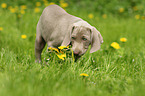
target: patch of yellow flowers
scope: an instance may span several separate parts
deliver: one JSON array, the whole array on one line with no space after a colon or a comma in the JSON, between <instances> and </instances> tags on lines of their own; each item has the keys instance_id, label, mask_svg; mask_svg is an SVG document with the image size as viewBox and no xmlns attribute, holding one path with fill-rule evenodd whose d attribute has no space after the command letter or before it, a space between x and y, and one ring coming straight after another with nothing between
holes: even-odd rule
<instances>
[{"instance_id":1,"label":"patch of yellow flowers","mask_svg":"<svg viewBox=\"0 0 145 96\"><path fill-rule=\"evenodd\" d=\"M58 49L56 48L49 47L48 50L50 52L54 52L59 59L64 60L65 60L66 56L66 53L69 53L66 51L70 51L69 48L70 50L70 46L59 46ZM72 54L73 54L73 53L72 52Z\"/></svg>"},{"instance_id":2,"label":"patch of yellow flowers","mask_svg":"<svg viewBox=\"0 0 145 96\"><path fill-rule=\"evenodd\" d=\"M111 47L113 47L115 49L120 49L121 48L119 44L117 42L113 42L112 44L111 42ZM127 39L125 38L120 38L120 41L123 42L127 42Z\"/></svg>"}]
</instances>

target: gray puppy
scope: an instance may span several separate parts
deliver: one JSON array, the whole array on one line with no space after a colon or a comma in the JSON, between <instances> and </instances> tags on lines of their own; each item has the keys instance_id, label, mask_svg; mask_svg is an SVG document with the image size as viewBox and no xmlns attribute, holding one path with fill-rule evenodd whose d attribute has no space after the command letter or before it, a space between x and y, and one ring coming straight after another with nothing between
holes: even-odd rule
<instances>
[{"instance_id":1,"label":"gray puppy","mask_svg":"<svg viewBox=\"0 0 145 96\"><path fill-rule=\"evenodd\" d=\"M103 39L99 31L94 27L89 24L85 21L80 18L73 16L69 14L63 9L57 5L51 5L47 7L46 7L43 12L38 22L36 32L37 30L36 37L35 46L35 50L36 62L41 62L41 55L42 51L45 46L46 42L49 48L50 47L54 47L56 48L61 45L62 46L66 46L70 44L72 45L72 50L74 51L74 55L75 55L78 57L83 55L87 50L90 44L91 44L90 54L100 49L100 46L102 42L103 44Z\"/></svg>"}]
</instances>

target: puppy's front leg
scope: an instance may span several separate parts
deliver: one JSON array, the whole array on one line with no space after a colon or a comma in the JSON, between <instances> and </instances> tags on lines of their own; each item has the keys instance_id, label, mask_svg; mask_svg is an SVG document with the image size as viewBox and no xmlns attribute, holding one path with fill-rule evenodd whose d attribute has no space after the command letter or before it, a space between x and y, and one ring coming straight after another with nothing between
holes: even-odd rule
<instances>
[{"instance_id":1,"label":"puppy's front leg","mask_svg":"<svg viewBox=\"0 0 145 96\"><path fill-rule=\"evenodd\" d=\"M44 40L40 35L37 39L36 37L35 46L35 55L36 59L35 62L39 62L40 64L41 60L41 55L42 51L45 46L46 42Z\"/></svg>"}]
</instances>

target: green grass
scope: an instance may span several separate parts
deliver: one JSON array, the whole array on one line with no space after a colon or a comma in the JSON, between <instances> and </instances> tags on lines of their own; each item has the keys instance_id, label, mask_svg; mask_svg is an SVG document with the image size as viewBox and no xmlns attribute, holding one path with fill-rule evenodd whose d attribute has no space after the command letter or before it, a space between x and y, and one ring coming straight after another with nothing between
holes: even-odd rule
<instances>
[{"instance_id":1,"label":"green grass","mask_svg":"<svg viewBox=\"0 0 145 96\"><path fill-rule=\"evenodd\" d=\"M0 96L144 96L145 84L145 43L144 45L145 37L145 32L144 34L145 26L145 21L141 20L136 20L133 18L121 18L109 16L104 20L101 16L94 13L99 19L89 19L86 12L73 11L69 10L67 11L72 14L82 18L87 21L92 25L96 27L101 33L104 39L104 43L102 45L100 50L92 54L89 53L89 51L77 62L73 63L67 59L61 62L56 59L52 61L50 60L47 65L43 65L36 63L35 64L34 49L36 25L41 14L36 14L31 10L27 11L27 13L20 19L19 24L19 29L15 15L7 11L0 9L0 27L3 27L3 31L0 32L0 92ZM110 44L115 41L119 43L122 49L116 50L110 48ZM129 40L125 43L122 43L118 40L122 37L125 37ZM87 73L89 76L85 78L78 76L82 73ZM22 40L21 36L22 34L26 34L27 38ZM45 55L45 49L42 55L42 59L46 58Z\"/></svg>"}]
</instances>

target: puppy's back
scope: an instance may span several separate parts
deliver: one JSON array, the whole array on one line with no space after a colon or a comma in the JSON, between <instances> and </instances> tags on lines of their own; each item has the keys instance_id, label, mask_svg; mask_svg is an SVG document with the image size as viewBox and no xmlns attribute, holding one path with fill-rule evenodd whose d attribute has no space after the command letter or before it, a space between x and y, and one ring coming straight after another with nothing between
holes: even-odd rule
<instances>
[{"instance_id":1,"label":"puppy's back","mask_svg":"<svg viewBox=\"0 0 145 96\"><path fill-rule=\"evenodd\" d=\"M51 41L52 41L56 38L59 39L60 42L61 41L64 39L60 39L58 38L64 38L64 36L65 36L67 32L69 32L70 29L69 29L72 24L79 20L81 20L80 18L73 16L69 14L63 9L57 5L51 5L47 7L46 7L42 13L42 15L41 15L37 25L37 34L41 35L46 42Z\"/></svg>"},{"instance_id":2,"label":"puppy's back","mask_svg":"<svg viewBox=\"0 0 145 96\"><path fill-rule=\"evenodd\" d=\"M51 5L47 7L43 10L42 15L41 15L39 20L37 26L39 30L38 34L40 34L41 31L42 34L40 35L43 35L44 39L49 38L50 38L51 35L54 30L56 30L56 26L58 26L59 22L60 24L61 18L62 18L67 15L69 14L63 9L57 5ZM47 36L48 34L49 31L49 36Z\"/></svg>"},{"instance_id":3,"label":"puppy's back","mask_svg":"<svg viewBox=\"0 0 145 96\"><path fill-rule=\"evenodd\" d=\"M53 14L58 15L59 14L60 15L67 14L67 13L64 9L59 6L54 4L54 5L47 6L44 10L43 12L48 11L46 12L51 12Z\"/></svg>"}]
</instances>

